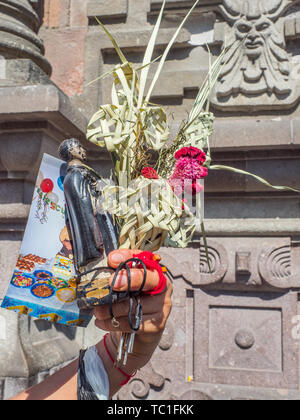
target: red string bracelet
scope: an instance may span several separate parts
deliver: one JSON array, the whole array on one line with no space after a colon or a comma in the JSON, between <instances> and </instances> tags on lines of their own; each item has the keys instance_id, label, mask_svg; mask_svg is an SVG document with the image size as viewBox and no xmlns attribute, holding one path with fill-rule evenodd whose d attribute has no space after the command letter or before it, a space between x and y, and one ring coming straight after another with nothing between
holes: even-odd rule
<instances>
[{"instance_id":1,"label":"red string bracelet","mask_svg":"<svg viewBox=\"0 0 300 420\"><path fill-rule=\"evenodd\" d=\"M116 368L117 369L127 378L121 385L122 386L126 385L130 380L132 378L136 375L137 372L136 372L132 375L130 375L124 372L122 369L115 366ZM106 342L106 338L109 334L108 333L104 336L103 341L103 343L106 351L110 359L114 365L115 365L115 362L113 358L108 349Z\"/></svg>"}]
</instances>

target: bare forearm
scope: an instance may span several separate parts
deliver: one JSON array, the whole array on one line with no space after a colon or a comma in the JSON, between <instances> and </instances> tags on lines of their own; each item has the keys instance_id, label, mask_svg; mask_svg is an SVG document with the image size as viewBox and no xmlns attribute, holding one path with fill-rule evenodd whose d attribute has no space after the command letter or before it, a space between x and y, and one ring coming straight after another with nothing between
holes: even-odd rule
<instances>
[{"instance_id":1,"label":"bare forearm","mask_svg":"<svg viewBox=\"0 0 300 420\"><path fill-rule=\"evenodd\" d=\"M78 359L77 359L51 376L47 378L41 383L33 387L28 390L21 393L11 400L77 400L77 379Z\"/></svg>"},{"instance_id":2,"label":"bare forearm","mask_svg":"<svg viewBox=\"0 0 300 420\"><path fill-rule=\"evenodd\" d=\"M78 360L77 358L76 360L51 376L42 382L12 398L12 400L77 400L77 382ZM110 398L120 389L126 378L114 365L113 361L109 358L102 339L96 346L98 353L101 358L109 379L110 389ZM117 346L119 337L115 336L113 342L111 333L107 339L107 345L110 353L114 360L116 358ZM135 364L134 359L129 361L127 368L123 370L130 376L135 370Z\"/></svg>"}]
</instances>

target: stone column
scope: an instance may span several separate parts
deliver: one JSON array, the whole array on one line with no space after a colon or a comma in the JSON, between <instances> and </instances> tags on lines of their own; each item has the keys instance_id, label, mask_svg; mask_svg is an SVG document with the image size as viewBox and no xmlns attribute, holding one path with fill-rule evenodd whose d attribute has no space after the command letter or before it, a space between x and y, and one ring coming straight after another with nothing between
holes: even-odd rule
<instances>
[{"instance_id":1,"label":"stone column","mask_svg":"<svg viewBox=\"0 0 300 420\"><path fill-rule=\"evenodd\" d=\"M6 59L26 58L31 60L39 66L47 75L51 75L51 65L44 56L44 47L43 43L37 35L37 32L40 26L40 19L32 4L38 5L39 1L19 0L0 1L0 55Z\"/></svg>"}]
</instances>

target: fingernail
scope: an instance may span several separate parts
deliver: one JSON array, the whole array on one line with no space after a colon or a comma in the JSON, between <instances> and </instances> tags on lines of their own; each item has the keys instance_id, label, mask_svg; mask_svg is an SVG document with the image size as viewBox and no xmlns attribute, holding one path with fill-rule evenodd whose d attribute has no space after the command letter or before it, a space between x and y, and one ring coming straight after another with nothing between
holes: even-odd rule
<instances>
[{"instance_id":1,"label":"fingernail","mask_svg":"<svg viewBox=\"0 0 300 420\"><path fill-rule=\"evenodd\" d=\"M119 263L124 262L125 260L125 256L121 253L112 253L110 256L110 258L111 262L116 264Z\"/></svg>"},{"instance_id":2,"label":"fingernail","mask_svg":"<svg viewBox=\"0 0 300 420\"><path fill-rule=\"evenodd\" d=\"M119 274L116 280L115 284L115 288L120 289L124 288L128 283L128 279L126 274Z\"/></svg>"}]
</instances>

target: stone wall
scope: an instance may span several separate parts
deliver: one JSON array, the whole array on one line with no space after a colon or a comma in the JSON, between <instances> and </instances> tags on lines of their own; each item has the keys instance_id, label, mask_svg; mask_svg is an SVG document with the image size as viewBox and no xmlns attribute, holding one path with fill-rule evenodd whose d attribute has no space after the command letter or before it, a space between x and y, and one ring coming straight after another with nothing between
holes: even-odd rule
<instances>
[{"instance_id":1,"label":"stone wall","mask_svg":"<svg viewBox=\"0 0 300 420\"><path fill-rule=\"evenodd\" d=\"M300 270L299 240L300 236L300 199L296 193L273 190L243 175L211 171L205 185L205 205L206 227L213 270L209 274L199 234L187 250L162 250L174 284L174 307L168 327L150 364L121 391L118 398L149 399L191 398L200 399L299 399L299 338L297 334L298 299ZM214 58L220 53L225 41L229 49L224 67L211 99L211 109L216 114L215 129L211 140L213 163L231 165L266 178L273 184L300 188L300 121L299 100L300 46L300 8L298 0L201 0L179 36L168 58L161 78L155 89L152 100L167 107L174 134L189 111L208 69L209 61L208 47ZM24 55L18 79L6 81L1 94L11 98L0 110L1 188L13 195L0 202L1 226L1 261L5 271L0 286L4 291L21 239L30 200L30 191L42 150L55 154L58 142L70 132L83 140L87 120L100 104L110 102L109 82L96 79L117 64L117 58L110 42L98 26L95 17L99 17L115 36L128 60L139 66L162 0L115 0L111 2L99 0L47 0L35 3L37 16L43 16L43 24L38 33L44 44L46 61L52 65L51 82L40 60ZM154 56L159 56L172 36L176 27L194 1L168 0ZM89 145L92 164L106 175L111 165L107 156ZM0 50L0 70L18 67L7 49ZM14 154L23 138L32 145L26 164ZM82 344L97 337L97 333L84 334L76 331L71 339L62 331L60 337ZM25 84L37 101L20 101ZM67 353L59 360L63 363L72 356ZM13 376L32 377L27 371ZM37 32L37 27L30 27L30 31ZM50 370L41 364L41 370Z\"/></svg>"}]
</instances>

